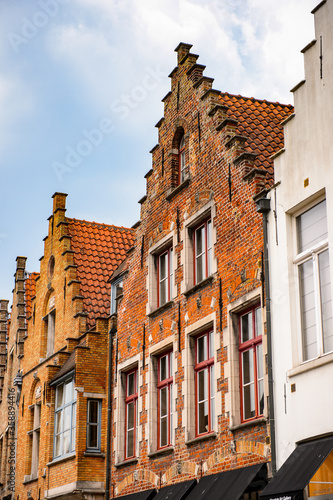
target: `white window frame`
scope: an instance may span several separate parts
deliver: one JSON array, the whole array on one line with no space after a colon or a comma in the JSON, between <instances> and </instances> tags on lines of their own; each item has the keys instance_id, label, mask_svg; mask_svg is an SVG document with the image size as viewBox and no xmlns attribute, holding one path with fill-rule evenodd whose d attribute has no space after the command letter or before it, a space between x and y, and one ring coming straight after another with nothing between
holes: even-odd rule
<instances>
[{"instance_id":1,"label":"white window frame","mask_svg":"<svg viewBox=\"0 0 333 500\"><path fill-rule=\"evenodd\" d=\"M192 216L185 218L184 226L181 232L181 238L183 242L183 248L181 251L181 263L183 266L184 272L183 279L181 283L181 293L186 293L193 287L201 284L196 281L194 269L194 246L195 230L203 223L209 220L211 221L211 247L208 248L211 253L210 264L210 271L209 275L203 278L202 282L217 272L217 260L215 254L216 233L216 229L214 225L214 219L216 212L216 207L214 202L210 201L194 214Z\"/></svg>"},{"instance_id":2,"label":"white window frame","mask_svg":"<svg viewBox=\"0 0 333 500\"><path fill-rule=\"evenodd\" d=\"M241 389L240 372L239 349L239 316L251 307L259 305L261 307L262 319L262 326L265 322L265 309L261 305L261 288L252 291L244 295L227 306L227 315L228 321L227 325L223 331L223 345L227 352L227 360L224 364L224 377L228 383L228 389L224 396L225 406L225 416L229 421L229 427L231 430L243 425L251 425L252 420L245 420L242 424L241 405ZM268 377L264 368L264 408L263 415L253 419L253 421L257 421L263 418L267 420L268 416L267 396L268 394ZM265 357L267 353L267 338L263 331L262 334L263 367L265 365Z\"/></svg>"},{"instance_id":3,"label":"white window frame","mask_svg":"<svg viewBox=\"0 0 333 500\"><path fill-rule=\"evenodd\" d=\"M175 381L175 375L177 371L177 358L174 354L177 349L177 343L172 333L171 335L159 342L149 348L148 359L148 393L146 397L146 407L148 411L148 421L146 425L146 435L148 439L148 454L155 453L158 449L157 428L158 430L158 391L157 387L158 377L158 357L164 353L172 351L173 359L173 374L172 406L173 412L171 435L171 441L170 445L174 447L175 441L175 434L178 423L178 414L176 410L177 389L178 385Z\"/></svg>"},{"instance_id":4,"label":"white window frame","mask_svg":"<svg viewBox=\"0 0 333 500\"><path fill-rule=\"evenodd\" d=\"M303 205L302 209L299 210L293 214L294 253L295 256L293 261L295 273L296 290L296 296L298 315L298 319L297 323L300 334L298 338L299 354L299 363L307 363L328 354L333 353L333 350L324 352L324 341L322 327L321 304L320 293L319 270L318 256L325 251L329 252L328 225L327 226L327 237L321 241L315 244L310 248L302 252L298 253L298 241L297 220L300 216L326 200L325 195L314 200L307 205ZM302 316L300 277L300 266L312 259L313 267L312 265L314 285L316 329L317 355L313 357L306 358L304 350ZM332 278L331 261L329 267L330 278ZM330 279L331 297L332 302L332 279ZM326 203L326 216L328 219L327 201Z\"/></svg>"},{"instance_id":5,"label":"white window frame","mask_svg":"<svg viewBox=\"0 0 333 500\"><path fill-rule=\"evenodd\" d=\"M116 429L116 437L114 442L115 446L115 455L116 465L125 461L125 443L126 407L125 403L126 387L126 375L132 370L137 369L138 385L138 389L137 410L138 416L136 438L136 453L134 458L138 458L139 447L142 440L142 424L140 424L140 415L142 412L142 403L141 388L143 383L141 369L140 354L136 355L118 364L117 375L117 381L114 393L116 397L116 410L114 416L114 422Z\"/></svg>"},{"instance_id":6,"label":"white window frame","mask_svg":"<svg viewBox=\"0 0 333 500\"><path fill-rule=\"evenodd\" d=\"M177 294L177 286L174 278L177 267L177 255L175 251L176 233L173 231L151 246L148 253L147 262L148 268L147 283L146 283L148 294L148 300L146 308L146 315L150 314L158 308L163 306L174 299ZM160 255L172 247L172 283L169 283L170 295L169 300L159 306L158 297L158 289L159 285L158 278L158 266L157 261ZM168 279L170 280L170 275Z\"/></svg>"},{"instance_id":7,"label":"white window frame","mask_svg":"<svg viewBox=\"0 0 333 500\"><path fill-rule=\"evenodd\" d=\"M214 312L204 317L192 324L185 327L185 346L182 352L182 364L184 371L184 380L182 383L182 395L184 399L184 408L182 411L182 425L185 429L185 442L189 442L202 435L196 435L196 396L195 385L196 381L195 368L196 361L195 358L195 338L212 329L213 333L214 345L213 349L214 357L214 379L212 382L214 390L215 400L215 412L213 421L211 424L210 434L218 431L218 418L222 412L222 407L221 392L217 390L217 381L221 375L221 368L220 363L217 359L217 352L220 347L220 336L216 326L216 313Z\"/></svg>"},{"instance_id":8,"label":"white window frame","mask_svg":"<svg viewBox=\"0 0 333 500\"><path fill-rule=\"evenodd\" d=\"M59 380L55 386L55 400L54 423L54 434L53 457L54 460L62 458L70 455L75 453L76 429L76 415L77 393L74 386L75 381L73 375ZM68 383L72 383L73 393L73 398L69 402L65 402L61 405L57 407L57 398L59 387ZM65 430L69 430L70 442L70 448L68 452L63 452L63 435L65 431L63 428L64 412L68 408L70 408L70 427ZM61 446L60 453L56 455L57 436L61 436ZM57 433L57 423L58 415L61 415L61 431Z\"/></svg>"}]
</instances>

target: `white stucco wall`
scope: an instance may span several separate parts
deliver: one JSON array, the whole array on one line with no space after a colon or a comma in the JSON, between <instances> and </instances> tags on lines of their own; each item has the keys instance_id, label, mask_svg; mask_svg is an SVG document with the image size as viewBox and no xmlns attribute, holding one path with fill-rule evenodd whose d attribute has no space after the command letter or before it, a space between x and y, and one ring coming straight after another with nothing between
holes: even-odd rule
<instances>
[{"instance_id":1,"label":"white stucco wall","mask_svg":"<svg viewBox=\"0 0 333 500\"><path fill-rule=\"evenodd\" d=\"M313 361L302 363L301 350L301 335L296 267L293 263L296 239L294 226L295 214L308 205L312 200L325 194L327 205L327 211L331 273L331 283L333 283L333 27L333 0L328 0L314 12L315 24L315 42L304 52L305 82L294 91L295 116L285 124L285 151L275 159L275 181L280 183L270 192L271 210L269 217L269 248L272 308L273 373L274 381L276 429L277 463L278 469L293 450L297 441L327 433L333 433L333 391L331 387L333 379L333 354L328 354ZM320 58L322 46L322 79L320 72ZM292 384L295 384L295 391L291 392ZM309 183L306 187L304 182L307 178Z\"/></svg>"}]
</instances>

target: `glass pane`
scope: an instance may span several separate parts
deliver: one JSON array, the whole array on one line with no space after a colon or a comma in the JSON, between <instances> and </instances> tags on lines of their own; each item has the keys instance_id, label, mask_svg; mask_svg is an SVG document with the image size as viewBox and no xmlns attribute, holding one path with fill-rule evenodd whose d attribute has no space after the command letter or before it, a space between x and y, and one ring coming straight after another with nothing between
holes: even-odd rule
<instances>
[{"instance_id":1,"label":"glass pane","mask_svg":"<svg viewBox=\"0 0 333 500\"><path fill-rule=\"evenodd\" d=\"M255 309L255 333L256 337L261 336L262 334L262 312L260 307Z\"/></svg>"},{"instance_id":2,"label":"glass pane","mask_svg":"<svg viewBox=\"0 0 333 500\"><path fill-rule=\"evenodd\" d=\"M60 384L62 385L57 386L56 393L56 408L57 408L63 405L63 394L64 384Z\"/></svg>"},{"instance_id":3,"label":"glass pane","mask_svg":"<svg viewBox=\"0 0 333 500\"><path fill-rule=\"evenodd\" d=\"M313 264L312 260L309 260L299 266L300 295L301 301L301 315L303 339L303 359L306 360L311 359L317 356L317 345L316 322L315 300L314 287Z\"/></svg>"},{"instance_id":4,"label":"glass pane","mask_svg":"<svg viewBox=\"0 0 333 500\"><path fill-rule=\"evenodd\" d=\"M302 252L310 248L327 238L327 227L326 204L326 199L320 203L304 213L297 218L297 230L298 248L298 252Z\"/></svg>"},{"instance_id":5,"label":"glass pane","mask_svg":"<svg viewBox=\"0 0 333 500\"><path fill-rule=\"evenodd\" d=\"M127 457L135 456L134 455L134 429L127 431L127 454L126 452Z\"/></svg>"},{"instance_id":6,"label":"glass pane","mask_svg":"<svg viewBox=\"0 0 333 500\"><path fill-rule=\"evenodd\" d=\"M88 433L87 444L88 448L97 448L98 446L98 426L96 425L89 425L88 428Z\"/></svg>"},{"instance_id":7,"label":"glass pane","mask_svg":"<svg viewBox=\"0 0 333 500\"><path fill-rule=\"evenodd\" d=\"M160 420L160 446L165 446L168 444L167 433L167 419L165 416L164 418Z\"/></svg>"},{"instance_id":8,"label":"glass pane","mask_svg":"<svg viewBox=\"0 0 333 500\"><path fill-rule=\"evenodd\" d=\"M209 431L208 420L208 403L209 402L205 401L203 402L198 404L198 434L204 433Z\"/></svg>"},{"instance_id":9,"label":"glass pane","mask_svg":"<svg viewBox=\"0 0 333 500\"><path fill-rule=\"evenodd\" d=\"M259 415L263 414L264 404L264 391L263 370L263 354L262 343L257 346L257 367L258 389L257 387L258 395L258 401Z\"/></svg>"},{"instance_id":10,"label":"glass pane","mask_svg":"<svg viewBox=\"0 0 333 500\"><path fill-rule=\"evenodd\" d=\"M198 283L203 280L205 276L204 273L204 257L205 256L201 255L196 258L196 283Z\"/></svg>"},{"instance_id":11,"label":"glass pane","mask_svg":"<svg viewBox=\"0 0 333 500\"><path fill-rule=\"evenodd\" d=\"M134 428L135 416L135 407L134 402L127 404L127 430L132 429Z\"/></svg>"},{"instance_id":12,"label":"glass pane","mask_svg":"<svg viewBox=\"0 0 333 500\"><path fill-rule=\"evenodd\" d=\"M76 428L75 426L72 430L72 436L71 451L74 451L75 449L76 432Z\"/></svg>"},{"instance_id":13,"label":"glass pane","mask_svg":"<svg viewBox=\"0 0 333 500\"><path fill-rule=\"evenodd\" d=\"M243 387L243 407L244 419L247 419L252 418L256 416L255 411L255 398L254 383L252 383Z\"/></svg>"},{"instance_id":14,"label":"glass pane","mask_svg":"<svg viewBox=\"0 0 333 500\"><path fill-rule=\"evenodd\" d=\"M159 257L159 270L160 280L163 280L167 275L167 253L165 253Z\"/></svg>"},{"instance_id":15,"label":"glass pane","mask_svg":"<svg viewBox=\"0 0 333 500\"><path fill-rule=\"evenodd\" d=\"M76 404L75 402L72 406L72 426L73 428L76 424Z\"/></svg>"},{"instance_id":16,"label":"glass pane","mask_svg":"<svg viewBox=\"0 0 333 500\"><path fill-rule=\"evenodd\" d=\"M70 431L68 430L62 434L63 438L63 454L66 454L70 452Z\"/></svg>"},{"instance_id":17,"label":"glass pane","mask_svg":"<svg viewBox=\"0 0 333 500\"><path fill-rule=\"evenodd\" d=\"M242 318L241 319L241 342L243 343L247 341L253 337L252 322L252 312L250 312L240 317Z\"/></svg>"},{"instance_id":18,"label":"glass pane","mask_svg":"<svg viewBox=\"0 0 333 500\"><path fill-rule=\"evenodd\" d=\"M127 375L127 396L132 395L136 393L135 374L135 372L133 372Z\"/></svg>"},{"instance_id":19,"label":"glass pane","mask_svg":"<svg viewBox=\"0 0 333 500\"><path fill-rule=\"evenodd\" d=\"M207 359L207 336L205 335L198 338L197 339L197 363L199 363Z\"/></svg>"},{"instance_id":20,"label":"glass pane","mask_svg":"<svg viewBox=\"0 0 333 500\"><path fill-rule=\"evenodd\" d=\"M59 434L62 430L62 414L63 410L60 410L60 411L56 413L56 424L55 429L56 434Z\"/></svg>"},{"instance_id":21,"label":"glass pane","mask_svg":"<svg viewBox=\"0 0 333 500\"><path fill-rule=\"evenodd\" d=\"M167 403L168 403L167 399L168 394L167 393L167 387L165 387L160 390L160 416L162 417L167 415Z\"/></svg>"},{"instance_id":22,"label":"glass pane","mask_svg":"<svg viewBox=\"0 0 333 500\"><path fill-rule=\"evenodd\" d=\"M197 373L198 386L197 391L198 389L198 400L199 402L204 401L208 399L208 370L206 369Z\"/></svg>"},{"instance_id":23,"label":"glass pane","mask_svg":"<svg viewBox=\"0 0 333 500\"><path fill-rule=\"evenodd\" d=\"M99 405L98 401L88 401L88 422L91 423L98 423L98 405Z\"/></svg>"},{"instance_id":24,"label":"glass pane","mask_svg":"<svg viewBox=\"0 0 333 500\"><path fill-rule=\"evenodd\" d=\"M333 351L333 329L332 306L331 292L330 271L329 254L328 249L318 255L319 268L320 286L321 312L322 325L324 348L324 353Z\"/></svg>"},{"instance_id":25,"label":"glass pane","mask_svg":"<svg viewBox=\"0 0 333 500\"><path fill-rule=\"evenodd\" d=\"M62 454L61 444L62 442L62 434L56 436L55 445L55 456L61 456Z\"/></svg>"},{"instance_id":26,"label":"glass pane","mask_svg":"<svg viewBox=\"0 0 333 500\"><path fill-rule=\"evenodd\" d=\"M207 224L207 248L208 256L207 254L208 268L208 275L209 277L212 273L212 246L211 221L208 221Z\"/></svg>"},{"instance_id":27,"label":"glass pane","mask_svg":"<svg viewBox=\"0 0 333 500\"><path fill-rule=\"evenodd\" d=\"M164 356L160 358L160 381L165 380L167 377L167 356Z\"/></svg>"},{"instance_id":28,"label":"glass pane","mask_svg":"<svg viewBox=\"0 0 333 500\"><path fill-rule=\"evenodd\" d=\"M214 334L212 330L210 333L209 331L209 358L212 358L214 355Z\"/></svg>"},{"instance_id":29,"label":"glass pane","mask_svg":"<svg viewBox=\"0 0 333 500\"><path fill-rule=\"evenodd\" d=\"M163 305L164 304L168 301L168 289L167 291L168 282L166 278L165 280L160 282L159 287L159 306Z\"/></svg>"},{"instance_id":30,"label":"glass pane","mask_svg":"<svg viewBox=\"0 0 333 500\"><path fill-rule=\"evenodd\" d=\"M74 387L73 380L70 381L65 383L65 399L64 404L67 404L73 400L73 391Z\"/></svg>"},{"instance_id":31,"label":"glass pane","mask_svg":"<svg viewBox=\"0 0 333 500\"><path fill-rule=\"evenodd\" d=\"M169 291L169 298L171 299L173 295L172 293L173 281L173 249L171 248L169 252Z\"/></svg>"},{"instance_id":32,"label":"glass pane","mask_svg":"<svg viewBox=\"0 0 333 500\"><path fill-rule=\"evenodd\" d=\"M242 353L243 376L243 385L254 382L254 374L253 355L253 351L249 350Z\"/></svg>"},{"instance_id":33,"label":"glass pane","mask_svg":"<svg viewBox=\"0 0 333 500\"><path fill-rule=\"evenodd\" d=\"M215 392L214 388L215 384L214 375L214 366L213 364L210 368L210 388L211 406L210 410L211 414L211 425L213 428L215 416Z\"/></svg>"},{"instance_id":34,"label":"glass pane","mask_svg":"<svg viewBox=\"0 0 333 500\"><path fill-rule=\"evenodd\" d=\"M63 420L64 430L70 429L71 425L71 410L72 410L71 406L67 406L63 411L64 418Z\"/></svg>"}]
</instances>

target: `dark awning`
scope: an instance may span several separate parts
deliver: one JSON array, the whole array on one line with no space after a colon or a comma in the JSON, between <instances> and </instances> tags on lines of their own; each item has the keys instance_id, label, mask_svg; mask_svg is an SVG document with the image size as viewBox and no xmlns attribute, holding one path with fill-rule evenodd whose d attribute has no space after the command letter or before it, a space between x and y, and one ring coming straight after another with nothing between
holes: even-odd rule
<instances>
[{"instance_id":1,"label":"dark awning","mask_svg":"<svg viewBox=\"0 0 333 500\"><path fill-rule=\"evenodd\" d=\"M261 464L228 471L212 475L208 475L201 478L198 484L185 500L237 500L247 491L259 491L267 482L267 464Z\"/></svg>"},{"instance_id":2,"label":"dark awning","mask_svg":"<svg viewBox=\"0 0 333 500\"><path fill-rule=\"evenodd\" d=\"M156 490L154 489L149 489L151 490L147 490L119 497L117 497L117 500L151 500L156 494Z\"/></svg>"},{"instance_id":3,"label":"dark awning","mask_svg":"<svg viewBox=\"0 0 333 500\"><path fill-rule=\"evenodd\" d=\"M164 487L160 489L154 500L180 500L187 499L190 491L196 486L197 482L196 480L191 480L183 482Z\"/></svg>"},{"instance_id":4,"label":"dark awning","mask_svg":"<svg viewBox=\"0 0 333 500\"><path fill-rule=\"evenodd\" d=\"M299 444L279 470L261 494L261 499L268 500L280 499L282 497L287 497L283 500L294 500L303 499L303 491L313 476L333 449L333 437L332 437Z\"/></svg>"}]
</instances>

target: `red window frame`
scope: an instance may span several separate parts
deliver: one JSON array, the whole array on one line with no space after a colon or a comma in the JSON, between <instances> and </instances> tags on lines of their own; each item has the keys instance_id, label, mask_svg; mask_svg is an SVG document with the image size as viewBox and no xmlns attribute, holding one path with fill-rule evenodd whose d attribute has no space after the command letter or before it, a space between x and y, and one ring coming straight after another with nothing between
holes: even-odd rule
<instances>
[{"instance_id":1,"label":"red window frame","mask_svg":"<svg viewBox=\"0 0 333 500\"><path fill-rule=\"evenodd\" d=\"M126 379L125 406L125 459L129 459L136 456L136 446L138 419L138 371L136 367L135 369L131 370L125 374ZM129 395L129 377L134 375L134 390ZM133 422L130 428L129 426L129 412L132 404L133 412L132 416ZM130 450L129 443L129 434L131 431L133 434L132 445Z\"/></svg>"},{"instance_id":2,"label":"red window frame","mask_svg":"<svg viewBox=\"0 0 333 500\"><path fill-rule=\"evenodd\" d=\"M173 409L172 395L173 385L173 377L172 373L173 367L173 352L169 351L160 355L158 358L158 381L157 385L158 397L158 448L159 449L172 445L172 431ZM162 368L162 360L166 357L165 373L164 379L163 377ZM166 422L166 440L162 440L162 431L163 433L164 422ZM164 392L165 396L164 405L162 400Z\"/></svg>"},{"instance_id":3,"label":"red window frame","mask_svg":"<svg viewBox=\"0 0 333 500\"><path fill-rule=\"evenodd\" d=\"M256 305L243 311L239 316L239 355L240 377L241 421L243 422L257 419L263 415L264 393L262 338L261 305ZM251 318L247 327L243 326L242 318ZM243 338L244 333L245 339Z\"/></svg>"},{"instance_id":4,"label":"red window frame","mask_svg":"<svg viewBox=\"0 0 333 500\"><path fill-rule=\"evenodd\" d=\"M172 296L173 274L173 247L171 246L156 256L157 262L157 306L159 307L171 300ZM167 254L167 267L165 276L161 278L161 259ZM162 282L167 284L166 296L163 302L161 291L161 286Z\"/></svg>"},{"instance_id":5,"label":"red window frame","mask_svg":"<svg viewBox=\"0 0 333 500\"><path fill-rule=\"evenodd\" d=\"M213 330L209 330L198 335L195 339L195 404L196 436L197 436L209 433L213 431L215 414L215 393L213 388L214 380L214 359ZM202 417L207 418L207 422L202 422ZM199 350L203 347L203 352ZM202 389L205 394L202 394Z\"/></svg>"},{"instance_id":6,"label":"red window frame","mask_svg":"<svg viewBox=\"0 0 333 500\"><path fill-rule=\"evenodd\" d=\"M179 172L178 179L178 183L181 184L185 179L186 167L185 138L184 134L183 134L180 140L179 147L178 158Z\"/></svg>"},{"instance_id":7,"label":"red window frame","mask_svg":"<svg viewBox=\"0 0 333 500\"><path fill-rule=\"evenodd\" d=\"M202 281L211 275L212 257L212 222L210 217L193 228L193 261L194 285ZM201 249L197 247L199 247L197 239L197 235L200 233L198 232L202 230L203 238L201 236ZM198 272L197 265L199 261L199 258L203 260L201 274Z\"/></svg>"}]
</instances>

